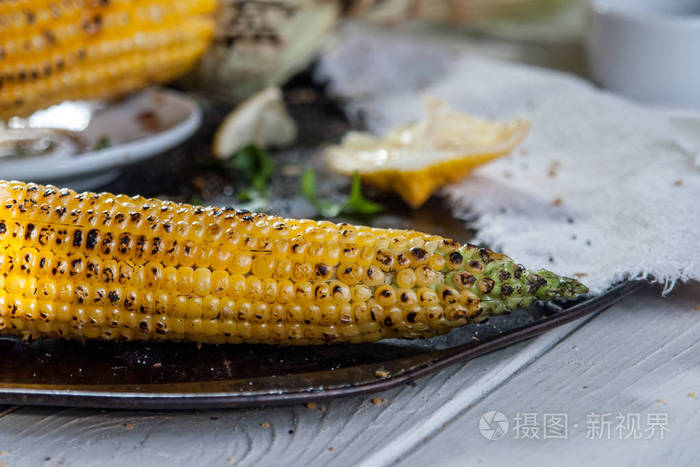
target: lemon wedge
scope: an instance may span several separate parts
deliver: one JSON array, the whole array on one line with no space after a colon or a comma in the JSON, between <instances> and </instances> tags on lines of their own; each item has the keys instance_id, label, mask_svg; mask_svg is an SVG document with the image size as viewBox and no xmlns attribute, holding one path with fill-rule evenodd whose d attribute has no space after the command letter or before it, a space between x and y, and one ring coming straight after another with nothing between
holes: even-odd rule
<instances>
[{"instance_id":1,"label":"lemon wedge","mask_svg":"<svg viewBox=\"0 0 700 467\"><path fill-rule=\"evenodd\" d=\"M420 207L438 188L462 179L478 166L509 153L526 137L529 129L529 122L523 118L503 123L476 117L448 108L443 101L433 99L426 101L426 115L421 121L402 125L391 130L381 139L366 133L349 132L338 145L329 147L326 152L326 160L331 169L342 174L350 175L357 170L363 181L384 190L397 192L411 208Z\"/></svg>"},{"instance_id":2,"label":"lemon wedge","mask_svg":"<svg viewBox=\"0 0 700 467\"><path fill-rule=\"evenodd\" d=\"M282 147L292 144L297 136L297 127L287 110L280 89L276 87L269 87L248 98L234 109L222 122L215 133L212 143L212 152L218 159L226 159L230 157L239 149L251 143L264 148L271 147Z\"/></svg>"}]
</instances>

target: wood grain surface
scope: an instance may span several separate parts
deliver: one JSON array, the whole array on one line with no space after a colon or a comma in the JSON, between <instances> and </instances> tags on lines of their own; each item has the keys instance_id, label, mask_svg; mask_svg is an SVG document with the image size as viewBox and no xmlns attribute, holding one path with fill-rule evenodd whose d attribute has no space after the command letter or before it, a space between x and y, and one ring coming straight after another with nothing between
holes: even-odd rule
<instances>
[{"instance_id":1,"label":"wood grain surface","mask_svg":"<svg viewBox=\"0 0 700 467\"><path fill-rule=\"evenodd\" d=\"M522 343L463 364L458 364L408 385L372 396L340 399L314 406L298 406L244 410L182 412L140 412L24 407L9 407L0 419L0 450L6 452L0 459L9 466L19 465L106 466L167 464L173 466L209 465L253 465L258 466L291 465L356 465L365 461L374 453L403 452L419 447L430 434L506 380L516 371L534 360L579 326L581 321L557 329L528 342Z\"/></svg>"},{"instance_id":2,"label":"wood grain surface","mask_svg":"<svg viewBox=\"0 0 700 467\"><path fill-rule=\"evenodd\" d=\"M700 423L700 309L700 283L680 287L664 300L657 290L648 290L600 314L504 385L493 392L424 444L404 458L401 464L410 466L437 465L468 465L487 463L492 466L549 465L660 465L686 466L700 465ZM543 439L541 430L539 439L516 439L512 431L500 440L490 441L481 436L477 426L481 414L491 410L503 411L512 423L518 412L539 414L541 424L545 413L567 413L569 433L566 439ZM640 413L643 439L623 438L630 433L624 426L616 432L616 416ZM589 428L595 423L596 415L610 413L612 422L610 440L604 432L601 440L595 433L589 440ZM655 413L668 414L668 431L661 440L659 428L649 440L647 417Z\"/></svg>"}]
</instances>

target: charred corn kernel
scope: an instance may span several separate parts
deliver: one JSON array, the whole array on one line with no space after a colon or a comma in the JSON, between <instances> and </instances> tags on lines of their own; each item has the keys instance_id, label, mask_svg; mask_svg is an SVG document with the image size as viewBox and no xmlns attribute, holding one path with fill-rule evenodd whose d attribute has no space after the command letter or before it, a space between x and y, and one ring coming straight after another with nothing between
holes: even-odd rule
<instances>
[{"instance_id":1,"label":"charred corn kernel","mask_svg":"<svg viewBox=\"0 0 700 467\"><path fill-rule=\"evenodd\" d=\"M296 284L295 289L295 300L301 304L306 304L310 303L313 299L313 285L309 282L302 282Z\"/></svg>"},{"instance_id":2,"label":"charred corn kernel","mask_svg":"<svg viewBox=\"0 0 700 467\"><path fill-rule=\"evenodd\" d=\"M334 269L331 267L323 263L319 263L315 265L313 275L315 280L320 281L326 281L330 279L334 274Z\"/></svg>"},{"instance_id":3,"label":"charred corn kernel","mask_svg":"<svg viewBox=\"0 0 700 467\"><path fill-rule=\"evenodd\" d=\"M440 298L442 302L446 305L453 305L457 303L459 298L459 294L456 290L446 286L442 286L440 290Z\"/></svg>"},{"instance_id":4,"label":"charred corn kernel","mask_svg":"<svg viewBox=\"0 0 700 467\"><path fill-rule=\"evenodd\" d=\"M18 2L4 2L0 14L0 119L28 114L35 110L66 100L115 97L155 83L166 82L184 73L195 64L207 47L214 34L214 19L212 14L216 6L215 0L180 0L176 2L157 0L145 3L136 0L62 1L25 0Z\"/></svg>"},{"instance_id":5,"label":"charred corn kernel","mask_svg":"<svg viewBox=\"0 0 700 467\"><path fill-rule=\"evenodd\" d=\"M399 253L396 257L396 270L400 271L405 270L411 266L411 260L410 258L407 254L403 253Z\"/></svg>"},{"instance_id":6,"label":"charred corn kernel","mask_svg":"<svg viewBox=\"0 0 700 467\"><path fill-rule=\"evenodd\" d=\"M351 245L344 244L342 247L341 254L342 260L349 262L351 262L358 257L359 249Z\"/></svg>"},{"instance_id":7,"label":"charred corn kernel","mask_svg":"<svg viewBox=\"0 0 700 467\"><path fill-rule=\"evenodd\" d=\"M286 309L286 317L285 322L291 324L298 324L303 323L304 319L302 306L295 304L289 304Z\"/></svg>"},{"instance_id":8,"label":"charred corn kernel","mask_svg":"<svg viewBox=\"0 0 700 467\"><path fill-rule=\"evenodd\" d=\"M340 264L337 272L338 278L346 284L351 285L357 284L362 278L362 274L364 270L362 266L358 264L349 264Z\"/></svg>"},{"instance_id":9,"label":"charred corn kernel","mask_svg":"<svg viewBox=\"0 0 700 467\"><path fill-rule=\"evenodd\" d=\"M414 307L413 306L418 303L418 299L416 294L413 289L398 289L397 291L398 301L403 309Z\"/></svg>"},{"instance_id":10,"label":"charred corn kernel","mask_svg":"<svg viewBox=\"0 0 700 467\"><path fill-rule=\"evenodd\" d=\"M384 285L377 288L374 295L375 299L378 304L384 308L392 306L396 303L396 296L395 291L393 287L388 285Z\"/></svg>"},{"instance_id":11,"label":"charred corn kernel","mask_svg":"<svg viewBox=\"0 0 700 467\"><path fill-rule=\"evenodd\" d=\"M415 323L425 323L425 314L424 309L420 306L416 304L413 304L405 307L406 312L405 319L409 324L415 325Z\"/></svg>"},{"instance_id":12,"label":"charred corn kernel","mask_svg":"<svg viewBox=\"0 0 700 467\"><path fill-rule=\"evenodd\" d=\"M394 270L395 264L395 259L391 252L386 250L378 250L375 256L376 264L382 271L387 272Z\"/></svg>"},{"instance_id":13,"label":"charred corn kernel","mask_svg":"<svg viewBox=\"0 0 700 467\"><path fill-rule=\"evenodd\" d=\"M470 322L479 322L491 316L529 305L538 299L572 298L586 291L581 284L546 271L529 272L506 257L481 248L415 232L361 227L303 220L299 221L226 209L195 207L139 197L89 193L79 194L53 187L0 181L0 331L27 337L60 337L82 339L157 340L185 340L214 343L270 343L294 345L340 342L369 342L388 337L420 338L433 336Z\"/></svg>"},{"instance_id":14,"label":"charred corn kernel","mask_svg":"<svg viewBox=\"0 0 700 467\"><path fill-rule=\"evenodd\" d=\"M320 303L326 304L330 299L330 288L328 284L323 282L313 285L313 298L315 302Z\"/></svg>"},{"instance_id":15,"label":"charred corn kernel","mask_svg":"<svg viewBox=\"0 0 700 467\"><path fill-rule=\"evenodd\" d=\"M422 287L417 289L417 294L421 304L430 305L437 304L439 301L438 295L431 289Z\"/></svg>"},{"instance_id":16,"label":"charred corn kernel","mask_svg":"<svg viewBox=\"0 0 700 467\"><path fill-rule=\"evenodd\" d=\"M371 286L377 286L384 283L385 278L384 273L377 267L373 265L366 268L365 277L364 281L366 285Z\"/></svg>"},{"instance_id":17,"label":"charred corn kernel","mask_svg":"<svg viewBox=\"0 0 700 467\"><path fill-rule=\"evenodd\" d=\"M332 281L329 285L333 301L337 303L342 304L350 302L351 298L351 294L350 290L348 286L339 281Z\"/></svg>"}]
</instances>

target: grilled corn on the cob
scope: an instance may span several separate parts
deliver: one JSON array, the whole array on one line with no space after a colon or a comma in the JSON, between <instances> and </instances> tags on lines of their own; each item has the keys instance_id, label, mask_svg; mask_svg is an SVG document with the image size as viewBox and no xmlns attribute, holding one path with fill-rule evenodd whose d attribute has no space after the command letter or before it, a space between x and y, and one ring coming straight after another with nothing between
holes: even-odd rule
<instances>
[{"instance_id":1,"label":"grilled corn on the cob","mask_svg":"<svg viewBox=\"0 0 700 467\"><path fill-rule=\"evenodd\" d=\"M17 182L0 182L0 332L32 337L96 338L130 340L188 340L217 343L270 343L291 345L373 341L391 337L414 338L433 336L462 325L532 304L536 299L572 298L588 290L574 279L561 278L547 271L529 272L502 254L420 232L362 227L309 220L293 220L229 209L203 208L135 196L87 193Z\"/></svg>"},{"instance_id":2,"label":"grilled corn on the cob","mask_svg":"<svg viewBox=\"0 0 700 467\"><path fill-rule=\"evenodd\" d=\"M25 0L0 3L0 120L16 115L21 116L64 100L113 97L150 84L168 81L187 71L205 50L214 33L214 21L211 14L216 6L216 0L179 0L175 1L153 0Z\"/></svg>"}]
</instances>

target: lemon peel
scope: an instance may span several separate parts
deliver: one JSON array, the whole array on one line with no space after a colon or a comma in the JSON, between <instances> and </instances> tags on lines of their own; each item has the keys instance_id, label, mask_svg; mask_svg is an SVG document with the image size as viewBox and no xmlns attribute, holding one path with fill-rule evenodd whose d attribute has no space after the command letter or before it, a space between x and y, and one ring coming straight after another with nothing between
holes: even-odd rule
<instances>
[{"instance_id":1,"label":"lemon peel","mask_svg":"<svg viewBox=\"0 0 700 467\"><path fill-rule=\"evenodd\" d=\"M475 168L512 151L527 135L530 123L524 119L518 119L508 122L498 122L473 116L448 108L444 102L434 99L426 101L426 116L418 122L401 125L389 131L384 137L380 138L361 132L349 132L338 145L329 147L326 152L326 160L331 170L348 175L358 171L363 181L381 189L398 193L409 206L417 209L440 187L463 179Z\"/></svg>"}]
</instances>

